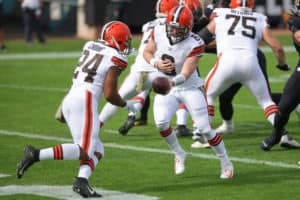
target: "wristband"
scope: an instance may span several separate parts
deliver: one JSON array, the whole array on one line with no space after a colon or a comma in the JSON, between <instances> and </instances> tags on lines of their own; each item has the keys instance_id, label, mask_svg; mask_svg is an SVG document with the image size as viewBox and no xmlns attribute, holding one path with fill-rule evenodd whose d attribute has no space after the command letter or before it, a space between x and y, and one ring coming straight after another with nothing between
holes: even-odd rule
<instances>
[{"instance_id":1,"label":"wristband","mask_svg":"<svg viewBox=\"0 0 300 200\"><path fill-rule=\"evenodd\" d=\"M184 75L180 74L176 75L173 79L172 77L172 80L174 84L174 86L180 85L180 84L184 83L186 79Z\"/></svg>"},{"instance_id":2,"label":"wristband","mask_svg":"<svg viewBox=\"0 0 300 200\"><path fill-rule=\"evenodd\" d=\"M149 63L156 68L158 60L159 59L153 58L151 59L150 59Z\"/></svg>"}]
</instances>

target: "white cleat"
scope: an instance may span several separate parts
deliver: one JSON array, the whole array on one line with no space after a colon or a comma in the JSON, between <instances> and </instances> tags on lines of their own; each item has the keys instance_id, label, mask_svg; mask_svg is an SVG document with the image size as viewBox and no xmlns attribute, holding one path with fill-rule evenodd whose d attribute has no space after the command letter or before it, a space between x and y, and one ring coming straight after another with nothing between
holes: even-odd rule
<instances>
[{"instance_id":1,"label":"white cleat","mask_svg":"<svg viewBox=\"0 0 300 200\"><path fill-rule=\"evenodd\" d=\"M185 169L185 164L186 156L187 156L185 152L181 155L177 154L176 156L175 154L175 160L174 171L176 175L179 175L184 173Z\"/></svg>"},{"instance_id":2,"label":"white cleat","mask_svg":"<svg viewBox=\"0 0 300 200\"><path fill-rule=\"evenodd\" d=\"M208 142L205 143L201 143L199 140L195 140L197 141L193 141L195 142L191 144L191 148L210 148L210 146Z\"/></svg>"},{"instance_id":3,"label":"white cleat","mask_svg":"<svg viewBox=\"0 0 300 200\"><path fill-rule=\"evenodd\" d=\"M234 124L232 120L223 120L223 122L215 131L220 134L230 134L234 132Z\"/></svg>"},{"instance_id":4,"label":"white cleat","mask_svg":"<svg viewBox=\"0 0 300 200\"><path fill-rule=\"evenodd\" d=\"M280 141L279 144L281 147L289 149L299 149L300 147L300 143L291 137L287 134L282 136Z\"/></svg>"},{"instance_id":5,"label":"white cleat","mask_svg":"<svg viewBox=\"0 0 300 200\"><path fill-rule=\"evenodd\" d=\"M230 163L232 162L228 163L224 165L222 165L221 170L222 170L221 173L220 178L223 179L231 179L233 178L234 170L232 163Z\"/></svg>"}]
</instances>

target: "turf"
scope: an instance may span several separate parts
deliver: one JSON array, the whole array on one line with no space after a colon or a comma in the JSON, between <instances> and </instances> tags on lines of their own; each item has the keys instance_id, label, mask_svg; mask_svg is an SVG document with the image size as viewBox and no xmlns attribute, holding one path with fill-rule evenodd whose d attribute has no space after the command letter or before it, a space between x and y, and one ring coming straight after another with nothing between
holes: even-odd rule
<instances>
[{"instance_id":1,"label":"turf","mask_svg":"<svg viewBox=\"0 0 300 200\"><path fill-rule=\"evenodd\" d=\"M198 199L219 200L241 199L245 200L260 199L296 199L300 196L300 192L297 188L300 183L299 167L295 164L300 158L300 150L287 150L277 146L270 152L264 152L259 148L259 144L265 137L271 133L271 127L255 100L247 90L243 88L234 99L234 119L236 127L234 134L222 136L229 154L233 161L235 168L235 177L231 180L219 180L219 161L215 159L213 152L209 149L191 149L192 138L179 138L180 143L189 154L186 165L186 172L180 176L173 175L173 156L155 128L152 111L150 107L148 125L134 128L127 136L122 136L117 133L119 126L126 118L126 112L121 109L101 130L100 137L105 145L105 156L96 169L90 180L91 185L103 189L150 196L168 200ZM20 186L37 185L62 186L70 185L70 189L78 170L78 161L44 161L33 166L19 181L16 177L16 166L22 156L24 146L29 144L41 148L50 147L59 143L71 141L68 127L54 120L54 114L58 105L70 86L73 70L78 61L78 57L53 59L47 58L15 59L5 59L6 56L23 53L56 52L80 52L84 41L76 39L50 39L45 46L36 44L28 47L22 40L12 41L7 41L8 51L0 53L0 111L1 115L0 126L0 174L6 174L11 176L0 178L0 187L15 185ZM284 84L291 72L281 72L275 68L276 60L272 52L266 52L272 91L281 92ZM205 54L199 62L199 69L204 77L215 62L216 56ZM0 199L55 199L32 194L14 194L2 196L0 192ZM287 128L296 139L300 140L298 119L293 112ZM295 66L298 59L297 52L286 52L287 61L291 66ZM291 41L289 36L278 36L284 45L292 45ZM221 119L217 108L213 124L214 128L220 124ZM129 68L121 77L120 83L129 71ZM137 37L134 41L135 48L139 41ZM174 118L171 126L176 127ZM106 100L102 99L100 109ZM134 57L130 57L129 62L133 62ZM188 126L192 127L190 119Z\"/></svg>"}]
</instances>

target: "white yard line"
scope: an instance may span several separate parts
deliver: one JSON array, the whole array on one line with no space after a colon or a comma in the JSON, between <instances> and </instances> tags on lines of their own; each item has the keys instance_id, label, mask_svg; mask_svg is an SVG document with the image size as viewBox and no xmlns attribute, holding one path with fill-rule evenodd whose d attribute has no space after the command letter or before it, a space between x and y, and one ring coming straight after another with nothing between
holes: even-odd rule
<instances>
[{"instance_id":1,"label":"white yard line","mask_svg":"<svg viewBox=\"0 0 300 200\"><path fill-rule=\"evenodd\" d=\"M78 59L79 55L80 57L81 52L77 51L73 51L75 52L51 52L31 53L26 53L8 54L4 54L0 55L0 60L4 60L27 59L52 59L69 58L73 58ZM286 52L296 52L294 46L284 46L285 53ZM264 52L272 52L271 48L267 47L268 46L264 46L259 48ZM136 51L129 56L136 56L137 51Z\"/></svg>"},{"instance_id":2,"label":"white yard line","mask_svg":"<svg viewBox=\"0 0 300 200\"><path fill-rule=\"evenodd\" d=\"M19 194L29 194L37 196L50 197L59 199L70 200L80 200L84 199L71 190L72 186L71 185L67 186L57 185L58 186L42 185L7 185L9 186L4 186L0 187L0 196L14 195ZM146 196L147 195L129 193L117 191L110 190L106 190L101 188L96 188L94 189L102 195L101 200L155 200L159 199L158 197ZM98 198L89 198L89 200L96 199L100 199Z\"/></svg>"},{"instance_id":3,"label":"white yard line","mask_svg":"<svg viewBox=\"0 0 300 200\"><path fill-rule=\"evenodd\" d=\"M247 158L231 157L230 157L232 161L247 164L261 165L266 166L270 166L284 168L296 169L300 169L300 166L296 164L290 164L282 162L276 162L265 160L259 160ZM67 138L48 136L40 134L34 133L29 133L21 132L6 130L0 130L0 135L6 135L23 137L28 138L44 140L48 140L60 142L71 142L71 139ZM168 150L152 148L147 148L128 145L124 145L113 143L104 143L105 148L113 148L127 150L152 153L168 154L172 154L172 152ZM188 154L193 157L218 160L218 158L214 155L213 154L197 153L189 152ZM107 132L105 129L102 131ZM110 131L112 130L107 130Z\"/></svg>"}]
</instances>

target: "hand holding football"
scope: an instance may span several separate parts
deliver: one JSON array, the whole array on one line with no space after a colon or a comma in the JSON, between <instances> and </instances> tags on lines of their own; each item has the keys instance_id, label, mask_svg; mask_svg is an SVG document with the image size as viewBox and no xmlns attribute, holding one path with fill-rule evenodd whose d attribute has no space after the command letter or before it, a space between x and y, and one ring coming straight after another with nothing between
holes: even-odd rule
<instances>
[{"instance_id":1,"label":"hand holding football","mask_svg":"<svg viewBox=\"0 0 300 200\"><path fill-rule=\"evenodd\" d=\"M169 79L166 77L162 77L164 76L155 78L153 82L152 83L152 87L155 93L159 94L164 95L168 94L171 88L171 84Z\"/></svg>"}]
</instances>

